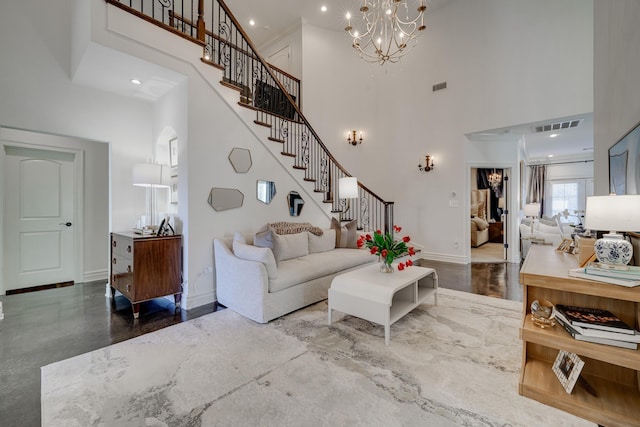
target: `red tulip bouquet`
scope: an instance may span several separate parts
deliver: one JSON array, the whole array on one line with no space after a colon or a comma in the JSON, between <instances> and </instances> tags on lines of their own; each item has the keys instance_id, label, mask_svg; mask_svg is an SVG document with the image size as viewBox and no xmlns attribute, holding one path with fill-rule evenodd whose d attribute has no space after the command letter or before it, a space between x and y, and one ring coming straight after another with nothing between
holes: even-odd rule
<instances>
[{"instance_id":1,"label":"red tulip bouquet","mask_svg":"<svg viewBox=\"0 0 640 427\"><path fill-rule=\"evenodd\" d=\"M380 269L384 272L392 272L393 268L392 264L395 259L407 254L411 256L415 255L415 249L406 245L410 240L410 236L405 236L400 240L394 239L394 234L401 232L401 227L394 225L392 233L387 233L383 234L380 230L376 230L373 235L367 234L360 237L357 242L358 248L365 246L369 249L371 254L380 256ZM407 261L398 263L398 270L401 271L414 264L409 258Z\"/></svg>"}]
</instances>

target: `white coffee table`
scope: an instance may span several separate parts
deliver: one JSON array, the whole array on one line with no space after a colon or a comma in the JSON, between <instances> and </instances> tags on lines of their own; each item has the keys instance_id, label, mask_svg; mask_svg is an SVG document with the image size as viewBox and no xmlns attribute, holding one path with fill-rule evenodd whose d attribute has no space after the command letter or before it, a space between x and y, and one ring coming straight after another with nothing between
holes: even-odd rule
<instances>
[{"instance_id":1,"label":"white coffee table","mask_svg":"<svg viewBox=\"0 0 640 427\"><path fill-rule=\"evenodd\" d=\"M385 326L385 344L389 346L390 334L390 325L394 323L426 300L429 296L434 296L434 302L437 306L438 277L435 269L416 266L411 267L404 270L391 273L381 273L377 264L372 265L348 272L335 277L328 292L328 324L332 324L332 311L336 310Z\"/></svg>"}]
</instances>

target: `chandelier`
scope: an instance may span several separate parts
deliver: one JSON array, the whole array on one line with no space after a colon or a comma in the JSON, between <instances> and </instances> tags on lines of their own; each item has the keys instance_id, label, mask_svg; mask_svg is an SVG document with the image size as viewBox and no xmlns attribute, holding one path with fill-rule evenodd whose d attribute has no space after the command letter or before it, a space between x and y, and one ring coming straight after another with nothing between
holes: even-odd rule
<instances>
[{"instance_id":1,"label":"chandelier","mask_svg":"<svg viewBox=\"0 0 640 427\"><path fill-rule=\"evenodd\" d=\"M502 181L502 177L501 174L494 169L492 173L488 175L488 179L489 183L495 192L497 192L500 185Z\"/></svg>"},{"instance_id":2,"label":"chandelier","mask_svg":"<svg viewBox=\"0 0 640 427\"><path fill-rule=\"evenodd\" d=\"M418 35L426 28L424 24L424 13L426 9L425 0L363 0L360 9L362 16L362 22L352 22L350 13L345 14L349 25L344 29L353 39L352 45L358 52L361 58L368 62L383 64L387 61L393 63L397 62L416 44ZM411 9L409 4L415 5L416 16L410 16Z\"/></svg>"}]
</instances>

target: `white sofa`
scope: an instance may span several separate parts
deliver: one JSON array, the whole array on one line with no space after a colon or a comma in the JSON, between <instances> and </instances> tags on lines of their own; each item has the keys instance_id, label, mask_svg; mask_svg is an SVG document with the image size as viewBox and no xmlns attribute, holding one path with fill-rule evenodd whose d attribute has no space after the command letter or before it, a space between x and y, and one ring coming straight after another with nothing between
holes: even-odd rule
<instances>
[{"instance_id":1,"label":"white sofa","mask_svg":"<svg viewBox=\"0 0 640 427\"><path fill-rule=\"evenodd\" d=\"M519 227L522 249L521 255L524 260L532 243L552 245L556 247L563 241L563 231L557 219L555 218L546 218L541 220L537 219L533 220L533 227L530 219L524 220Z\"/></svg>"},{"instance_id":2,"label":"white sofa","mask_svg":"<svg viewBox=\"0 0 640 427\"><path fill-rule=\"evenodd\" d=\"M281 242L279 250L286 252L275 265L275 257L270 249L253 246L253 235L244 235L245 244L241 244L236 232L236 243L234 237L214 238L214 254L216 274L217 299L219 303L259 323L263 323L327 298L329 288L333 279L337 275L376 261L378 259L366 250L351 248L336 248L336 229L324 230L323 236L316 236L306 231L298 234L278 237Z\"/></svg>"}]
</instances>

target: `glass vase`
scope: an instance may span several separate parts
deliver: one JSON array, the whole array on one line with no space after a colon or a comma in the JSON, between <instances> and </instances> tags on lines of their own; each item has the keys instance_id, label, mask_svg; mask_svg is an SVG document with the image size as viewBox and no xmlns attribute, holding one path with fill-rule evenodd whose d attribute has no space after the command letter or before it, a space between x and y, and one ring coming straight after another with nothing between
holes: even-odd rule
<instances>
[{"instance_id":1,"label":"glass vase","mask_svg":"<svg viewBox=\"0 0 640 427\"><path fill-rule=\"evenodd\" d=\"M385 258L380 257L380 264L379 262L380 268L380 272L383 273L392 273L394 272L394 268L392 264L393 263L387 262Z\"/></svg>"}]
</instances>

